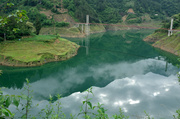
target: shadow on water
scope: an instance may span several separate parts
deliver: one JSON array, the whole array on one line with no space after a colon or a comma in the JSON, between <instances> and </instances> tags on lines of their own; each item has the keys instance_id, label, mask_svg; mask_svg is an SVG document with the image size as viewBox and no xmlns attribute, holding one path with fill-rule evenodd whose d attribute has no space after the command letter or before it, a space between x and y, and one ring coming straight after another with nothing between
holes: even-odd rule
<instances>
[{"instance_id":1,"label":"shadow on water","mask_svg":"<svg viewBox=\"0 0 180 119\"><path fill-rule=\"evenodd\" d=\"M57 87L52 90L56 93L62 94L62 96L67 96L75 92L79 91L83 91L92 86L103 87L107 85L115 79L115 77L105 72L104 75L106 76L99 76L96 79L92 70L92 67L102 66L103 64L114 65L121 62L134 63L141 60L158 57L158 56L162 56L166 59L172 59L167 61L176 65L176 57L172 57L168 55L160 50L155 49L141 39L145 38L148 35L154 31L135 30L130 31L120 31L114 32L112 31L104 33L90 35L88 39L86 38L70 38L68 39L82 46L79 50L76 56L68 60L60 62L54 62L48 63L42 66L25 68L13 67L0 66L0 69L4 71L0 79L0 87L15 88L21 89L24 85L26 77L30 80L31 85L38 85L39 90L42 90L46 88Z\"/></svg>"}]
</instances>

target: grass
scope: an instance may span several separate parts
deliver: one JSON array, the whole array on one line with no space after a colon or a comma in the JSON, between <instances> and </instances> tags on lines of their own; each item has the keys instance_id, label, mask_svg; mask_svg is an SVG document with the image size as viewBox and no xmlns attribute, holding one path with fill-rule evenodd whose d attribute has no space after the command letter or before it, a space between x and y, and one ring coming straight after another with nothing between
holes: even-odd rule
<instances>
[{"instance_id":1,"label":"grass","mask_svg":"<svg viewBox=\"0 0 180 119\"><path fill-rule=\"evenodd\" d=\"M97 25L90 25L90 32L101 32L105 31L105 30L104 26L100 25L99 26Z\"/></svg>"},{"instance_id":2,"label":"grass","mask_svg":"<svg viewBox=\"0 0 180 119\"><path fill-rule=\"evenodd\" d=\"M153 44L154 46L162 49L177 55L180 55L180 32L175 32L172 36L168 36L167 33L157 32L153 34L152 34L150 38L154 38L158 40L159 41L157 41Z\"/></svg>"},{"instance_id":3,"label":"grass","mask_svg":"<svg viewBox=\"0 0 180 119\"><path fill-rule=\"evenodd\" d=\"M21 39L24 41L33 41L31 40L41 41L54 40L56 39L56 35L38 35L33 37Z\"/></svg>"},{"instance_id":4,"label":"grass","mask_svg":"<svg viewBox=\"0 0 180 119\"><path fill-rule=\"evenodd\" d=\"M15 60L21 62L25 62L25 63L41 61L42 63L44 60L53 59L59 59L55 57L70 57L67 55L70 55L74 53L76 53L76 51L79 46L76 44L67 40L62 38L58 39L56 39L56 36L50 35L45 35L47 36L39 35L41 36L37 36L30 38L26 38L21 41L9 42L5 42L7 43L0 44L0 47L2 47L2 49L0 49L0 55L13 60L11 61Z\"/></svg>"}]
</instances>

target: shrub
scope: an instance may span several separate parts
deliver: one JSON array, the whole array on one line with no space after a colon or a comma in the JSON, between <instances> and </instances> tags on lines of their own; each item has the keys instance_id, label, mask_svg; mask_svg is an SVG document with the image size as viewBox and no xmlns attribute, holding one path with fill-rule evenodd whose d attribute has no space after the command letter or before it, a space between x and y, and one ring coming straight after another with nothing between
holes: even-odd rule
<instances>
[{"instance_id":1,"label":"shrub","mask_svg":"<svg viewBox=\"0 0 180 119\"><path fill-rule=\"evenodd\" d=\"M129 14L127 18L127 20L138 17L134 14Z\"/></svg>"},{"instance_id":2,"label":"shrub","mask_svg":"<svg viewBox=\"0 0 180 119\"><path fill-rule=\"evenodd\" d=\"M61 21L63 22L56 22L56 27L65 27L69 26L69 23L67 22Z\"/></svg>"}]
</instances>

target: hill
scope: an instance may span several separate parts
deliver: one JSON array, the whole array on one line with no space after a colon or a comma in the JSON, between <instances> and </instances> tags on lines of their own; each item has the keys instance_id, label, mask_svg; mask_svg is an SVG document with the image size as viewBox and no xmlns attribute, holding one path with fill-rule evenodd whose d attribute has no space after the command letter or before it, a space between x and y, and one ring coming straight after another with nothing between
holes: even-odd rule
<instances>
[{"instance_id":1,"label":"hill","mask_svg":"<svg viewBox=\"0 0 180 119\"><path fill-rule=\"evenodd\" d=\"M146 13L148 13L151 18L160 20L171 16L180 12L180 4L179 0L62 0L62 6L61 4L61 0L12 0L8 1L11 2L15 4L12 8L8 8L1 10L1 16L3 13L6 14L9 12L11 12L16 9L22 9L26 10L31 21L35 20L35 16L38 14L44 19L41 19L43 23L43 25L47 25L44 23L47 22L47 18L44 17L44 15L38 13L43 9L41 8L52 11L54 13L58 14L62 14L67 13L75 19L76 21L85 22L85 15L89 14L91 17L91 22L96 22L117 23L122 21L122 17L129 14L133 13L135 15L131 15L131 17L135 17L137 18L142 16ZM1 0L0 3L1 7L5 7L7 0Z\"/></svg>"},{"instance_id":2,"label":"hill","mask_svg":"<svg viewBox=\"0 0 180 119\"><path fill-rule=\"evenodd\" d=\"M86 14L90 15L90 23L110 23L117 24L121 23L122 25L133 24L141 24L151 26L157 23L147 24L150 22L154 22L165 19L172 15L180 12L180 4L179 0L8 0L10 1L5 0L1 0L0 3L1 10L0 11L0 16L7 16L11 13L13 13L17 10L27 10L27 16L29 17L29 21L31 25L27 25L25 22L23 25L15 25L8 30L11 31L6 33L7 39L21 38L21 36L33 35L34 31L29 29L31 28L33 29L37 23L40 23L42 27L40 34L55 34L59 33L60 35L69 34L73 33L73 36L85 36L81 29L76 27L70 28L77 22L81 22L85 23ZM13 27L17 26L21 32L15 35L11 32ZM4 31L0 28L0 40L3 40L4 35ZM95 26L97 32L100 28L100 32L105 30L105 28ZM14 6L7 6L8 1L14 3ZM106 29L120 29L118 28L112 28L106 27ZM63 31L64 33L62 34L58 31Z\"/></svg>"},{"instance_id":3,"label":"hill","mask_svg":"<svg viewBox=\"0 0 180 119\"><path fill-rule=\"evenodd\" d=\"M153 46L169 52L174 54L180 56L180 13L172 16L173 20L174 18L173 30L174 28L173 35L169 36L168 35L168 30L163 30L166 29L169 27L170 27L170 22L165 21L163 24L162 29L159 29L157 30L152 34L146 38L145 37L144 41L153 42Z\"/></svg>"}]
</instances>

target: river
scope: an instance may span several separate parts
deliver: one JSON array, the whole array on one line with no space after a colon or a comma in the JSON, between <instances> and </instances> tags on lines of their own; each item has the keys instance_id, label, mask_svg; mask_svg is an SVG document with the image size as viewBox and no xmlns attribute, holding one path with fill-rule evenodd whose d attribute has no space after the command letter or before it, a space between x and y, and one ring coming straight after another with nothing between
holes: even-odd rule
<instances>
[{"instance_id":1,"label":"river","mask_svg":"<svg viewBox=\"0 0 180 119\"><path fill-rule=\"evenodd\" d=\"M54 98L57 93L62 95L61 103L63 112L68 116L71 113L76 116L80 111L80 107L84 98L83 98L86 94L85 90L91 87L94 95L89 96L93 105L96 105L98 102L104 104L103 107L108 110L105 112L111 116L116 113L118 113L120 107L125 114L125 115L129 115L131 119L140 119L145 117L144 110L149 113L152 117L168 119L172 118L176 111L180 106L180 87L177 76L178 69L176 65L178 62L176 56L152 47L142 39L154 31L150 30L126 30L122 31L109 31L105 33L92 34L86 38L70 38L68 39L82 46L79 50L76 56L68 60L60 62L53 62L37 67L22 68L1 66L0 68L4 72L0 78L0 87L7 87L3 90L5 94L13 94L20 95L23 91L26 81L25 79L28 78L30 82L32 93L34 105L38 103L38 107L33 108L30 113L35 114L48 104L49 95L53 96L54 105L58 99ZM10 109L15 112L16 112L15 107L11 106ZM83 117L80 114L78 118ZM20 116L18 112L16 114Z\"/></svg>"}]
</instances>

